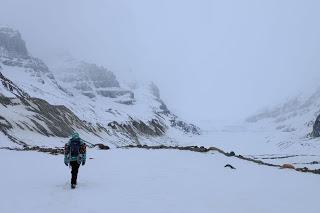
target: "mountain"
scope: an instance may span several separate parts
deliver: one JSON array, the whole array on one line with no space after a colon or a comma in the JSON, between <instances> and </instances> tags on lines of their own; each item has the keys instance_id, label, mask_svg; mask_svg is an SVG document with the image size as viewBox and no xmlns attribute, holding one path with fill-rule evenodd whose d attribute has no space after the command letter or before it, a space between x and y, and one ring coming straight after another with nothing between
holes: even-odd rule
<instances>
[{"instance_id":1,"label":"mountain","mask_svg":"<svg viewBox=\"0 0 320 213\"><path fill-rule=\"evenodd\" d=\"M22 40L20 33L8 27L1 27L0 34L0 56L10 57L11 58L29 58L29 54L26 47L24 40Z\"/></svg>"},{"instance_id":2,"label":"mountain","mask_svg":"<svg viewBox=\"0 0 320 213\"><path fill-rule=\"evenodd\" d=\"M93 143L103 143L116 146L132 144L157 143L175 143L175 134L200 134L200 129L194 125L186 123L170 112L166 105L161 99L159 90L154 83L136 83L134 87L120 85L115 74L102 66L70 58L66 59L60 59L56 64L49 68L43 61L30 55L19 32L7 27L0 27L0 78L1 82L0 93L0 138L7 138L0 146L28 146L32 145L43 146L60 146L73 131L78 131L86 141Z\"/></svg>"},{"instance_id":3,"label":"mountain","mask_svg":"<svg viewBox=\"0 0 320 213\"><path fill-rule=\"evenodd\" d=\"M287 101L281 105L275 107L271 109L265 110L252 116L247 119L247 122L252 124L257 129L273 132L273 134L283 135L294 143L294 142L303 144L303 141L309 141L309 140L320 136L319 132L320 108L320 87L314 91L308 94L309 93L302 94L298 96Z\"/></svg>"}]
</instances>

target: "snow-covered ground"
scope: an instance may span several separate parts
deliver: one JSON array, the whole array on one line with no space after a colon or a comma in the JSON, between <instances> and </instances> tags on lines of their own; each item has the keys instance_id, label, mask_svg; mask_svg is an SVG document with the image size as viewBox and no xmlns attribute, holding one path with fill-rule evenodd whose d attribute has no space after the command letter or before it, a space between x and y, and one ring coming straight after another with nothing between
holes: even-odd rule
<instances>
[{"instance_id":1,"label":"snow-covered ground","mask_svg":"<svg viewBox=\"0 0 320 213\"><path fill-rule=\"evenodd\" d=\"M282 170L258 165L248 162L226 157L216 153L204 154L180 151L153 151L133 149L128 150L120 149L113 149L109 151L103 151L88 149L88 160L86 165L80 168L78 183L80 184L76 190L70 190L69 185L70 171L63 163L63 156L54 156L46 154L33 152L20 152L0 150L1 191L0 196L0 212L8 213L27 212L75 212L79 213L86 212L124 212L136 213L147 212L176 213L235 212L239 213L260 212L288 212L293 213L297 212L319 213L319 208L317 204L320 188L318 175L300 173L289 170ZM227 164L231 164L238 169L234 170L223 167Z\"/></svg>"},{"instance_id":2,"label":"snow-covered ground","mask_svg":"<svg viewBox=\"0 0 320 213\"><path fill-rule=\"evenodd\" d=\"M243 126L238 126L232 128L228 127L227 130L203 131L203 134L199 136L185 137L178 139L180 145L195 145L208 147L213 146L222 149L227 152L233 151L237 154L261 160L265 162L272 163L280 165L288 163L298 167L307 167L310 169L320 169L320 139L302 139L298 140L290 133L271 131L258 131L247 129Z\"/></svg>"}]
</instances>

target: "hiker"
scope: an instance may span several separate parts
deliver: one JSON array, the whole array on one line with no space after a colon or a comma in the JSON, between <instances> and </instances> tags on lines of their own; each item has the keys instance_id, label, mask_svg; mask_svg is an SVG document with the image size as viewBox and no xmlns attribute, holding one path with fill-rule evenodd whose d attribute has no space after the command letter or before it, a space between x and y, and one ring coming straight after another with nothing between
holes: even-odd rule
<instances>
[{"instance_id":1,"label":"hiker","mask_svg":"<svg viewBox=\"0 0 320 213\"><path fill-rule=\"evenodd\" d=\"M71 168L71 188L73 189L75 188L77 184L77 180L78 170L80 166L80 164L85 165L86 159L86 146L85 142L81 139L78 133L73 133L69 142L65 144L64 155L64 162L66 166L70 166Z\"/></svg>"}]
</instances>

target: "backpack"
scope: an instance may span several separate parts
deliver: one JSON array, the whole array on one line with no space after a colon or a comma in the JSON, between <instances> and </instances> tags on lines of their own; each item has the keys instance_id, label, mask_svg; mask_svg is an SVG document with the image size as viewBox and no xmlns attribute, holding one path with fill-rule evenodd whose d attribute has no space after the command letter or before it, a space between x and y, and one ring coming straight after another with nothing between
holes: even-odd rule
<instances>
[{"instance_id":1,"label":"backpack","mask_svg":"<svg viewBox=\"0 0 320 213\"><path fill-rule=\"evenodd\" d=\"M78 156L80 152L80 147L81 145L80 138L78 138L70 140L70 153L71 157L78 157Z\"/></svg>"}]
</instances>

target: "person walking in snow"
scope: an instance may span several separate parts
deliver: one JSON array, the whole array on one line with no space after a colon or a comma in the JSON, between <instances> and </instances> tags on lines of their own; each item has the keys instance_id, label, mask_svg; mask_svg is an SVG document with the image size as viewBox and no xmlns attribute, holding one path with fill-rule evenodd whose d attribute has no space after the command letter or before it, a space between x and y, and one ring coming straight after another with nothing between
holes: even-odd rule
<instances>
[{"instance_id":1,"label":"person walking in snow","mask_svg":"<svg viewBox=\"0 0 320 213\"><path fill-rule=\"evenodd\" d=\"M65 144L64 153L64 162L66 166L70 166L71 168L71 188L73 189L76 187L77 183L77 177L80 164L85 165L86 161L86 146L85 142L81 139L78 133L73 133L70 140Z\"/></svg>"}]
</instances>

